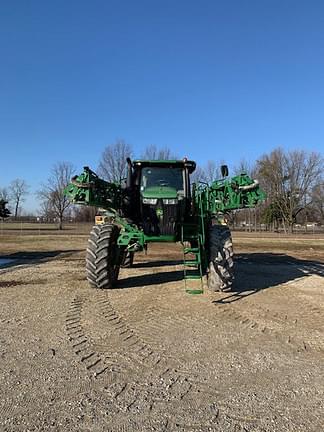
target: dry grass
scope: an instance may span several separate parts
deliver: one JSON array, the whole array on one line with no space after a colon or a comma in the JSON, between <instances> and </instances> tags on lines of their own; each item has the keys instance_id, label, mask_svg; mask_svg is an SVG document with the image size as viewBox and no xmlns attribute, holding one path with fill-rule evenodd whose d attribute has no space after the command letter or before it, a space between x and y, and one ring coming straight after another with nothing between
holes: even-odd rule
<instances>
[{"instance_id":1,"label":"dry grass","mask_svg":"<svg viewBox=\"0 0 324 432\"><path fill-rule=\"evenodd\" d=\"M64 224L63 228L60 232L56 224L38 223L29 223L6 221L0 221L0 235L13 234L26 235L31 234L44 234L48 233L57 234L61 234L62 232L67 232L70 234L74 234L85 233L89 232L92 225L92 223L68 223Z\"/></svg>"},{"instance_id":2,"label":"dry grass","mask_svg":"<svg viewBox=\"0 0 324 432\"><path fill-rule=\"evenodd\" d=\"M242 235L242 233L235 232L233 235L233 240L236 252L269 252L284 253L295 256L319 260L319 261L324 260L324 238L301 235L279 236L275 233L265 236L252 233Z\"/></svg>"},{"instance_id":3,"label":"dry grass","mask_svg":"<svg viewBox=\"0 0 324 432\"><path fill-rule=\"evenodd\" d=\"M90 223L74 224L66 224L63 231L59 231L55 225L51 224L34 224L6 223L0 224L0 256L17 252L48 251L53 251L82 250L86 248L87 240L92 224ZM261 233L233 232L233 241L236 252L270 252L283 253L295 256L319 260L324 260L324 237L300 234L294 234L290 236L273 233Z\"/></svg>"}]
</instances>

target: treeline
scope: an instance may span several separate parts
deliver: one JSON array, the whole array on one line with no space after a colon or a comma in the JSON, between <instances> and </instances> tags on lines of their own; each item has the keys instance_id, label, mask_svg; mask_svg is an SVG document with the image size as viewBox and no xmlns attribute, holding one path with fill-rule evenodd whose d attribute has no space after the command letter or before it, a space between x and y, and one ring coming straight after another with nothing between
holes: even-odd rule
<instances>
[{"instance_id":1,"label":"treeline","mask_svg":"<svg viewBox=\"0 0 324 432\"><path fill-rule=\"evenodd\" d=\"M301 150L286 151L281 148L277 148L269 154L264 155L255 162L253 172L260 182L261 187L266 191L268 198L262 209L261 216L263 223L276 229L282 228L285 232L289 231L292 232L294 225L298 223L306 225L310 222L320 224L324 224L324 169L323 158L321 154L314 152L308 152Z\"/></svg>"},{"instance_id":2,"label":"treeline","mask_svg":"<svg viewBox=\"0 0 324 432\"><path fill-rule=\"evenodd\" d=\"M8 187L0 187L0 201L8 203L11 211L14 217L16 218L20 215L22 204L25 201L26 197L29 193L29 187L25 180L17 178L12 180Z\"/></svg>"},{"instance_id":3,"label":"treeline","mask_svg":"<svg viewBox=\"0 0 324 432\"><path fill-rule=\"evenodd\" d=\"M247 209L234 212L231 216L232 226L245 227L249 230L263 229L274 231L293 232L294 227L302 227L324 225L324 163L323 156L317 152L309 152L302 150L285 150L281 148L276 148L268 154L265 154L250 164L244 160L232 171L234 175L245 172L258 181L261 187L267 194L267 200L254 209Z\"/></svg>"},{"instance_id":4,"label":"treeline","mask_svg":"<svg viewBox=\"0 0 324 432\"><path fill-rule=\"evenodd\" d=\"M282 230L286 232L292 232L295 224L307 225L309 222L324 225L324 166L323 157L320 153L297 150L290 151L280 148L276 148L268 154L263 155L255 161L247 161L242 159L238 165L230 168L230 175L234 176L245 172L258 181L267 194L267 200L255 209L249 209L234 211L228 216L230 224L234 227L240 227L244 226L250 229ZM71 205L64 195L63 190L75 172L73 165L69 162L59 162L54 165L48 178L35 193L40 203L40 208L37 215L47 222L56 221L61 230L64 219L71 221L82 222L93 221L97 209ZM108 181L119 181L126 177L126 157L155 160L179 159L180 157L168 148L158 148L153 145L147 147L141 155L135 155L131 146L123 140L118 140L114 143L106 147L101 156L98 167L93 167L99 175ZM16 179L7 187L0 188L0 198L10 202L13 217L17 218L21 214L22 204L30 190L25 180ZM198 165L191 179L196 182L202 181L209 183L221 177L220 167L226 161L209 160L204 166Z\"/></svg>"},{"instance_id":5,"label":"treeline","mask_svg":"<svg viewBox=\"0 0 324 432\"><path fill-rule=\"evenodd\" d=\"M288 151L281 148L276 148L268 154L263 155L255 161L247 161L242 159L239 164L231 168L231 175L238 175L244 172L257 179L267 194L267 200L256 209L239 210L232 213L229 217L230 222L233 226L274 230L292 231L295 224L307 225L309 222L324 225L324 162L323 157L320 153L301 150ZM120 140L105 149L98 167L98 174L109 181L119 181L126 176L126 157L133 157L133 151L132 146ZM221 177L220 167L225 161L209 160L204 166L198 165L191 179L196 182L202 181L209 183ZM140 156L141 159L179 159L179 156L175 154L168 148L159 149L154 146L148 146Z\"/></svg>"}]
</instances>

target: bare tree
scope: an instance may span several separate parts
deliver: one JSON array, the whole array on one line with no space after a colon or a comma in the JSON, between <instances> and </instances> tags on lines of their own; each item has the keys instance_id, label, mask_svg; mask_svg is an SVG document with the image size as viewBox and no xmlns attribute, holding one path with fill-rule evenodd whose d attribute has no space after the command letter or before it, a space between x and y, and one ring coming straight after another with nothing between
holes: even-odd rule
<instances>
[{"instance_id":1,"label":"bare tree","mask_svg":"<svg viewBox=\"0 0 324 432\"><path fill-rule=\"evenodd\" d=\"M178 159L178 156L172 153L171 149L167 147L162 148L158 148L154 145L151 145L147 147L146 148L142 154L142 159L147 160L174 160Z\"/></svg>"},{"instance_id":2,"label":"bare tree","mask_svg":"<svg viewBox=\"0 0 324 432\"><path fill-rule=\"evenodd\" d=\"M40 210L39 208L40 213L42 216L43 221L48 222L53 222L53 221L55 218L55 213L53 209L52 202L49 200L44 200L41 198L42 200L40 204ZM40 197L40 195L38 192L38 196Z\"/></svg>"},{"instance_id":3,"label":"bare tree","mask_svg":"<svg viewBox=\"0 0 324 432\"><path fill-rule=\"evenodd\" d=\"M9 190L9 194L10 198L13 203L14 207L14 217L17 218L19 212L21 207L21 203L25 201L25 196L29 193L28 188L29 190L29 187L25 181L25 180L17 178L10 183Z\"/></svg>"},{"instance_id":4,"label":"bare tree","mask_svg":"<svg viewBox=\"0 0 324 432\"><path fill-rule=\"evenodd\" d=\"M195 170L191 175L191 181L192 183L196 183L203 182L204 180L204 174L205 176L204 170L201 166L197 165Z\"/></svg>"},{"instance_id":5,"label":"bare tree","mask_svg":"<svg viewBox=\"0 0 324 432\"><path fill-rule=\"evenodd\" d=\"M9 190L5 187L1 187L3 188L0 188L0 200L2 200L8 202L10 198Z\"/></svg>"},{"instance_id":6,"label":"bare tree","mask_svg":"<svg viewBox=\"0 0 324 432\"><path fill-rule=\"evenodd\" d=\"M300 211L308 207L311 203L311 192L314 186L318 181L320 176L323 171L323 158L317 153L309 153L298 150L287 152L280 148L273 150L269 155L265 155L257 161L258 175L267 194L278 214L279 210L284 229L286 230L286 224L292 230L297 216Z\"/></svg>"},{"instance_id":7,"label":"bare tree","mask_svg":"<svg viewBox=\"0 0 324 432\"><path fill-rule=\"evenodd\" d=\"M254 178L256 174L256 168L255 163L248 162L245 158L243 158L239 161L238 165L234 166L234 167L233 171L234 175L239 175L244 173Z\"/></svg>"},{"instance_id":8,"label":"bare tree","mask_svg":"<svg viewBox=\"0 0 324 432\"><path fill-rule=\"evenodd\" d=\"M59 220L58 227L61 231L63 228L63 219L71 203L64 195L64 189L70 181L74 169L71 163L67 162L59 162L53 166L50 176L47 181L38 192L38 196L41 201L41 208L46 214L46 216L52 215Z\"/></svg>"},{"instance_id":9,"label":"bare tree","mask_svg":"<svg viewBox=\"0 0 324 432\"><path fill-rule=\"evenodd\" d=\"M222 165L217 163L217 162L210 160L208 160L206 165L204 169L204 181L208 183L210 183L220 178L221 178L220 165Z\"/></svg>"},{"instance_id":10,"label":"bare tree","mask_svg":"<svg viewBox=\"0 0 324 432\"><path fill-rule=\"evenodd\" d=\"M323 224L324 222L324 181L322 178L321 182L314 186L314 187L311 194L311 206L314 211L318 216L321 223Z\"/></svg>"},{"instance_id":11,"label":"bare tree","mask_svg":"<svg viewBox=\"0 0 324 432\"><path fill-rule=\"evenodd\" d=\"M207 165L201 166L197 165L196 169L193 174L192 177L192 181L194 182L198 182L211 183L216 180L220 178L221 178L221 173L220 169L221 163L218 164L217 162L210 160L208 160L206 164Z\"/></svg>"},{"instance_id":12,"label":"bare tree","mask_svg":"<svg viewBox=\"0 0 324 432\"><path fill-rule=\"evenodd\" d=\"M126 158L132 156L132 147L123 140L117 140L114 144L107 146L104 150L101 157L98 168L98 174L108 181L111 182L119 182L127 176L127 167Z\"/></svg>"},{"instance_id":13,"label":"bare tree","mask_svg":"<svg viewBox=\"0 0 324 432\"><path fill-rule=\"evenodd\" d=\"M97 214L98 208L89 206L75 206L73 213L73 217L74 221L79 222L94 222L96 214Z\"/></svg>"}]
</instances>

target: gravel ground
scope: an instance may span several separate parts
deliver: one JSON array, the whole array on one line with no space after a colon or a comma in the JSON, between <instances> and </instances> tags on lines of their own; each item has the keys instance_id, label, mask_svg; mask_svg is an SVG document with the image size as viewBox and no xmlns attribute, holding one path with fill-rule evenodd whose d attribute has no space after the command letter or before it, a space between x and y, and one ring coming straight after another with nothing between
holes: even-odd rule
<instances>
[{"instance_id":1,"label":"gravel ground","mask_svg":"<svg viewBox=\"0 0 324 432\"><path fill-rule=\"evenodd\" d=\"M233 291L192 296L185 293L182 278L181 252L178 245L152 245L148 255L138 254L134 268L121 271L118 288L106 292L90 288L84 276L84 256L85 236L70 239L50 238L37 245L29 245L28 251L20 244L8 246L6 258L16 257L14 265L0 270L0 414L0 430L5 431L236 431L291 431L324 431L324 331L323 318L324 296L324 261L311 251L312 259L304 260L300 252L286 254L241 247L236 258L236 282Z\"/></svg>"}]
</instances>

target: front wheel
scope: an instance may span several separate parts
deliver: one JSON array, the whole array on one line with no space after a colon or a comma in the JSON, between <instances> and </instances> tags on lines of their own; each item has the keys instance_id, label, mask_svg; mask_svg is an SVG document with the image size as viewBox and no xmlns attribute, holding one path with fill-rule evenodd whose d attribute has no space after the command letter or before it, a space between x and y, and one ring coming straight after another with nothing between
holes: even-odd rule
<instances>
[{"instance_id":1,"label":"front wheel","mask_svg":"<svg viewBox=\"0 0 324 432\"><path fill-rule=\"evenodd\" d=\"M120 256L117 241L120 229L116 225L110 224L104 224L102 225L96 225L92 228L88 242L88 246L86 256L86 265L87 279L92 286L102 289L109 289L113 287L117 281L120 267Z\"/></svg>"},{"instance_id":2,"label":"front wheel","mask_svg":"<svg viewBox=\"0 0 324 432\"><path fill-rule=\"evenodd\" d=\"M209 232L209 261L207 278L208 276L208 286L211 291L222 291L231 287L234 279L233 245L230 231L228 227L223 225L211 225Z\"/></svg>"}]
</instances>

